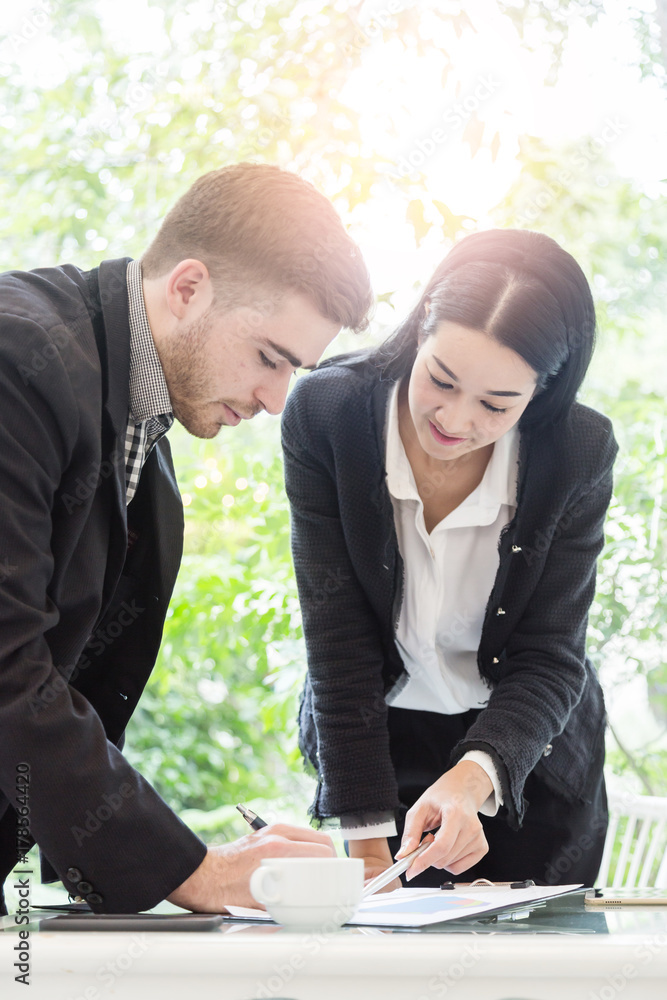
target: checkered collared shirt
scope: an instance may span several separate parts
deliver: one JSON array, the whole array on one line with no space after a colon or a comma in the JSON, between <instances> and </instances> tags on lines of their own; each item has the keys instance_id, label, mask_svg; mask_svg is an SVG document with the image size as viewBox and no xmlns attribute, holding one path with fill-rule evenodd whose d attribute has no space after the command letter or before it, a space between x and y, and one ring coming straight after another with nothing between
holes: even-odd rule
<instances>
[{"instance_id":1,"label":"checkered collared shirt","mask_svg":"<svg viewBox=\"0 0 667 1000\"><path fill-rule=\"evenodd\" d=\"M130 343L130 378L128 423L125 442L126 500L128 504L135 494L143 465L154 445L171 426L174 419L170 397L162 368L154 343L147 317L143 295L140 261L131 261L127 268L127 281L129 305Z\"/></svg>"}]
</instances>

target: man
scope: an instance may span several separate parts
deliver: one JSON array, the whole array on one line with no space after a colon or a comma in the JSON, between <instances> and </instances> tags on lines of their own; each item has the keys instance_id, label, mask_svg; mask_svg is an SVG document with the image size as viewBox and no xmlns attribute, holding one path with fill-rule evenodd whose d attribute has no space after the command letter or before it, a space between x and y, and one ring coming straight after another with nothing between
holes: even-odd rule
<instances>
[{"instance_id":1,"label":"man","mask_svg":"<svg viewBox=\"0 0 667 1000\"><path fill-rule=\"evenodd\" d=\"M207 438L264 410L280 413L294 369L313 366L341 327L362 328L371 300L368 272L330 203L299 177L267 165L241 164L205 174L174 206L141 261L112 260L87 273L71 265L0 275L0 884L34 841L42 851L42 878L61 879L70 894L84 897L95 912L137 912L168 898L185 909L217 911L229 903L252 905L248 877L263 857L278 855L327 856L333 849L329 837L311 830L276 824L225 846L207 848L121 755L124 731L153 666L182 549L183 514L165 434L175 417L195 436Z\"/></svg>"}]
</instances>

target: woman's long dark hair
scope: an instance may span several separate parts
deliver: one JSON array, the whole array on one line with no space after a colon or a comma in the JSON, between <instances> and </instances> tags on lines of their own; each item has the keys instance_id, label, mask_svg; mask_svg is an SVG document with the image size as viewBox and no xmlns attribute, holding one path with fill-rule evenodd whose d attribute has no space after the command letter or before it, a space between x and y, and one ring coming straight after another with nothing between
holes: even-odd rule
<instances>
[{"instance_id":1,"label":"woman's long dark hair","mask_svg":"<svg viewBox=\"0 0 667 1000\"><path fill-rule=\"evenodd\" d=\"M521 426L547 421L555 423L565 417L575 399L591 359L595 338L595 312L591 292L584 274L574 258L549 237L537 232L511 229L486 231L469 235L456 245L437 268L412 312L397 329L370 357L381 370L384 378L401 379L410 373L420 344L443 321L451 321L486 334L516 352L537 374L538 391L521 417Z\"/></svg>"}]
</instances>

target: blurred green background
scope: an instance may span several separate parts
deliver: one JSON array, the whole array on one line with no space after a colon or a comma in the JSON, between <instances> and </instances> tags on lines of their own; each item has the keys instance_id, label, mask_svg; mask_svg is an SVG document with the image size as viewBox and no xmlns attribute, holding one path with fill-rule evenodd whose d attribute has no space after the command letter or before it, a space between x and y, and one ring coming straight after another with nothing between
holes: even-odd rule
<instances>
[{"instance_id":1,"label":"blurred green background","mask_svg":"<svg viewBox=\"0 0 667 1000\"><path fill-rule=\"evenodd\" d=\"M413 302L420 284L454 241L469 231L497 225L539 229L556 238L579 259L593 285L599 313L599 348L581 399L612 417L621 448L590 630L590 650L600 670L610 710L608 774L641 793L662 794L667 786L667 555L665 539L667 346L665 328L667 217L666 19L664 2L399 2L228 2L21 0L5 13L0 55L0 194L3 203L0 266L28 268L68 261L87 268L110 256L141 255L167 208L201 172L243 159L276 163L310 178L333 201L368 260L378 300L373 326L363 337L342 334L333 352L381 340ZM266 817L304 823L313 787L296 750L296 710L306 664L289 549L289 513L283 489L278 420L261 416L204 443L175 428L170 436L186 511L186 552L169 614L160 660L128 733L127 755L186 821L208 839L222 841L247 832L233 805L245 799Z\"/></svg>"}]
</instances>

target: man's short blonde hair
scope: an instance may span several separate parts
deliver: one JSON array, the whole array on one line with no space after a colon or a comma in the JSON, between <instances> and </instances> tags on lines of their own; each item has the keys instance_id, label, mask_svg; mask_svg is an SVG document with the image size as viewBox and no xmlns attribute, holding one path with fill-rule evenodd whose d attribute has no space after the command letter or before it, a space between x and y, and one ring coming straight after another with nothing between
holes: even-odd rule
<instances>
[{"instance_id":1,"label":"man's short blonde hair","mask_svg":"<svg viewBox=\"0 0 667 1000\"><path fill-rule=\"evenodd\" d=\"M305 294L323 316L353 330L366 328L372 297L369 275L359 249L345 230L331 202L296 174L266 164L240 163L204 174L190 187L169 212L141 261L144 278L157 278L170 272L182 259L195 258L207 265L214 289L215 303L225 308L247 303L260 292L275 299L287 290Z\"/></svg>"}]
</instances>

